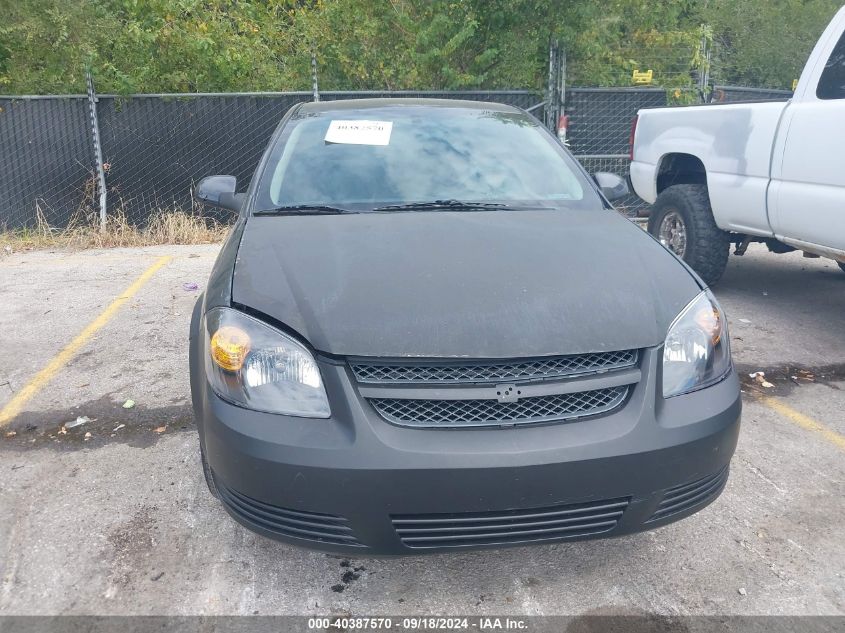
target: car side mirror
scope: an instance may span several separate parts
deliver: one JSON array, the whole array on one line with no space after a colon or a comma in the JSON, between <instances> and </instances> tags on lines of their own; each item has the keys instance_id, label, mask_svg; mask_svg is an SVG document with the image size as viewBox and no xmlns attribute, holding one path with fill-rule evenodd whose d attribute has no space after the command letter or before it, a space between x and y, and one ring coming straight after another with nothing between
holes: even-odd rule
<instances>
[{"instance_id":1,"label":"car side mirror","mask_svg":"<svg viewBox=\"0 0 845 633\"><path fill-rule=\"evenodd\" d=\"M218 207L238 212L240 211L246 196L244 193L236 193L237 180L235 176L227 175L214 175L203 178L196 187L195 192L196 198L207 204Z\"/></svg>"},{"instance_id":2,"label":"car side mirror","mask_svg":"<svg viewBox=\"0 0 845 633\"><path fill-rule=\"evenodd\" d=\"M622 177L616 174L605 172L596 172L592 177L608 201L613 201L624 197L631 193L626 180Z\"/></svg>"}]
</instances>

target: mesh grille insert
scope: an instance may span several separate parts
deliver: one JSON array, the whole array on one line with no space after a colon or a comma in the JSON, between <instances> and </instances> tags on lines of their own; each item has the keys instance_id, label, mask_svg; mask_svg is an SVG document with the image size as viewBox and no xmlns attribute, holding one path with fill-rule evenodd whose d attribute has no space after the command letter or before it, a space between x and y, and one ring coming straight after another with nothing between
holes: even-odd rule
<instances>
[{"instance_id":1,"label":"mesh grille insert","mask_svg":"<svg viewBox=\"0 0 845 633\"><path fill-rule=\"evenodd\" d=\"M615 528L629 502L628 497L583 503L562 505L540 508L528 508L495 512L415 515L391 515L392 523L403 544L410 548L477 546L552 540L587 536L607 532Z\"/></svg>"},{"instance_id":2,"label":"mesh grille insert","mask_svg":"<svg viewBox=\"0 0 845 633\"><path fill-rule=\"evenodd\" d=\"M446 427L533 423L579 417L604 413L620 405L627 395L628 387L622 386L574 393L523 398L515 402L500 402L496 400L440 400L376 398L368 400L383 418L396 425L423 427Z\"/></svg>"},{"instance_id":3,"label":"mesh grille insert","mask_svg":"<svg viewBox=\"0 0 845 633\"><path fill-rule=\"evenodd\" d=\"M522 380L537 380L555 378L634 366L637 361L637 350L620 351L497 362L441 362L437 363L415 362L352 362L352 369L359 383L393 384L400 383L470 383L503 382Z\"/></svg>"}]
</instances>

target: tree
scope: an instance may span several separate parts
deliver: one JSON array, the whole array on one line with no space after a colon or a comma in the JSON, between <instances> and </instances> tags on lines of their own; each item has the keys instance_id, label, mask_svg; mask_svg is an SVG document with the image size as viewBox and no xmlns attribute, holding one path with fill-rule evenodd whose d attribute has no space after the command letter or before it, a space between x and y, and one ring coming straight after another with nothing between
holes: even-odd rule
<instances>
[{"instance_id":1,"label":"tree","mask_svg":"<svg viewBox=\"0 0 845 633\"><path fill-rule=\"evenodd\" d=\"M841 0L603 0L339 0L0 0L0 91L13 94L83 92L85 66L91 66L100 92L195 92L311 89L311 52L317 54L321 89L399 89L544 88L550 35L558 38L567 54L570 85L630 85L633 70L653 70L655 84L673 88L691 87L704 60L699 57L701 39L712 37L714 43L713 76L721 82L787 87L798 74L814 42Z\"/></svg>"},{"instance_id":2,"label":"tree","mask_svg":"<svg viewBox=\"0 0 845 633\"><path fill-rule=\"evenodd\" d=\"M282 0L255 1L142 0L2 0L10 6L0 9L11 18L0 29L0 46L5 53L0 66L0 83L5 91L38 93L84 91L84 67L91 66L100 92L181 92L247 90L288 90L303 87L303 62L296 58L296 48L291 38L293 17L299 4Z\"/></svg>"},{"instance_id":3,"label":"tree","mask_svg":"<svg viewBox=\"0 0 845 633\"><path fill-rule=\"evenodd\" d=\"M321 86L334 89L388 88L393 89L448 89L490 87L534 87L542 75L548 37L554 25L548 18L555 3L549 0L340 0L333 2L321 2L311 11L301 15L305 35L319 57Z\"/></svg>"},{"instance_id":4,"label":"tree","mask_svg":"<svg viewBox=\"0 0 845 633\"><path fill-rule=\"evenodd\" d=\"M726 84L781 88L789 89L798 77L813 47L827 24L841 4L841 0L770 0L764 3L753 0L710 0L702 11L701 18L712 26L714 33L714 52L713 75L715 81Z\"/></svg>"}]
</instances>

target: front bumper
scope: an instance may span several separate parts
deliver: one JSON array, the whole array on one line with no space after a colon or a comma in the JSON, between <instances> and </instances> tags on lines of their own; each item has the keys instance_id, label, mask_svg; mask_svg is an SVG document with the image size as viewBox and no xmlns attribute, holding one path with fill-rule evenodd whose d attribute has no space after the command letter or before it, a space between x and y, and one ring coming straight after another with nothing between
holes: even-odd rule
<instances>
[{"instance_id":1,"label":"front bumper","mask_svg":"<svg viewBox=\"0 0 845 633\"><path fill-rule=\"evenodd\" d=\"M736 373L708 389L667 400L655 396L659 391L659 350L646 350L641 356L642 380L634 387L626 404L611 414L564 423L512 428L436 429L399 428L386 423L358 393L347 365L321 361L321 370L333 410L330 419L304 419L250 411L225 402L212 392L192 353L192 392L201 441L223 504L236 521L265 536L338 553L387 555L622 535L663 525L694 513L713 501L723 489L738 436L741 404Z\"/></svg>"}]
</instances>

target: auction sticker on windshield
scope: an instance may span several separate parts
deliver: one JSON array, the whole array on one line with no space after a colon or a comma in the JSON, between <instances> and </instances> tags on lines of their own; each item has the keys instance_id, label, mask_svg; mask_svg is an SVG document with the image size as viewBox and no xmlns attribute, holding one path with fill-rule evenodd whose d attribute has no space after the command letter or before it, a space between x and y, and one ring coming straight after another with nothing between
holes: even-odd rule
<instances>
[{"instance_id":1,"label":"auction sticker on windshield","mask_svg":"<svg viewBox=\"0 0 845 633\"><path fill-rule=\"evenodd\" d=\"M325 142L329 143L385 146L389 144L392 128L392 122L360 120L332 120L325 135Z\"/></svg>"}]
</instances>

